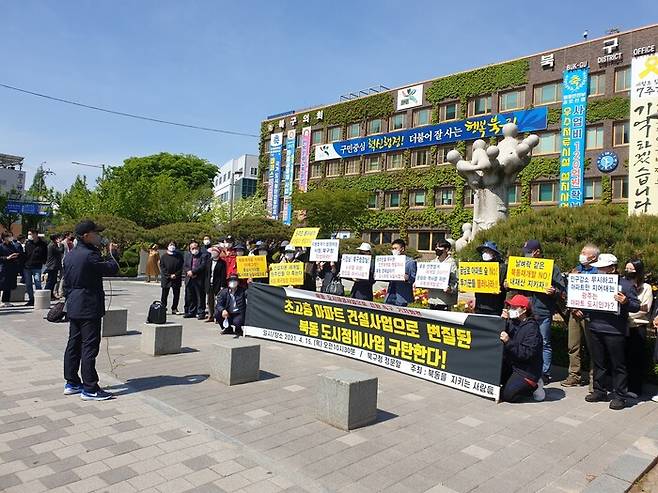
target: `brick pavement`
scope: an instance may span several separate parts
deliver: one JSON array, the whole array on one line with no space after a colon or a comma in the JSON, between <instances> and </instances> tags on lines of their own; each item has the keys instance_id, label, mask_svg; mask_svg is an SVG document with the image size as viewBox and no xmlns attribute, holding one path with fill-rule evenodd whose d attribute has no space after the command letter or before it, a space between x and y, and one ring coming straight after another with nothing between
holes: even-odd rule
<instances>
[{"instance_id":1,"label":"brick pavement","mask_svg":"<svg viewBox=\"0 0 658 493\"><path fill-rule=\"evenodd\" d=\"M208 349L219 336L214 325L175 317L184 324L183 345L188 349L180 354L153 358L139 352L139 334L103 339L98 364L104 386L119 394L115 401L91 404L61 394L61 357L68 328L63 324L49 324L31 312L15 309L0 311L0 328L5 343L0 349L0 487L12 491L54 490L63 491L188 491L333 491L442 492L580 491L607 469L622 453L658 423L658 405L645 401L621 412L610 411L605 403L584 403L585 388L562 389L557 383L547 387L548 400L542 403L499 404L358 361L294 346L262 340L260 381L230 388L208 378ZM318 374L341 367L356 369L379 377L379 422L347 434L314 419L313 392ZM149 303L160 296L157 286L115 281L112 305L129 307L129 331L139 331Z\"/></svg>"}]
</instances>

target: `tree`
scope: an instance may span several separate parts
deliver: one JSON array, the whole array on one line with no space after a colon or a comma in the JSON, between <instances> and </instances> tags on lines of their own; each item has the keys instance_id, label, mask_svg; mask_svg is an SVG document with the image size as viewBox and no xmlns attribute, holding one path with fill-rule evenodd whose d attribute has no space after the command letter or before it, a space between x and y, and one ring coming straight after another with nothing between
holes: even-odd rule
<instances>
[{"instance_id":1,"label":"tree","mask_svg":"<svg viewBox=\"0 0 658 493\"><path fill-rule=\"evenodd\" d=\"M260 217L253 216L240 219L234 221L232 227L232 235L236 238L243 240L253 239L267 241L276 241L289 240L292 235L292 228L276 220ZM223 233L228 234L228 224L223 229Z\"/></svg>"},{"instance_id":2,"label":"tree","mask_svg":"<svg viewBox=\"0 0 658 493\"><path fill-rule=\"evenodd\" d=\"M233 221L251 217L266 218L266 205L261 195L254 195L246 198L242 198L234 203L233 212ZM228 225L230 218L230 204L227 202L222 203L216 196L212 201L209 210L204 216L208 221L218 225Z\"/></svg>"},{"instance_id":3,"label":"tree","mask_svg":"<svg viewBox=\"0 0 658 493\"><path fill-rule=\"evenodd\" d=\"M61 195L58 205L58 214L63 220L68 221L76 220L85 216L96 214L100 212L100 207L98 195L89 189L87 185L86 177L78 175L72 186Z\"/></svg>"},{"instance_id":4,"label":"tree","mask_svg":"<svg viewBox=\"0 0 658 493\"><path fill-rule=\"evenodd\" d=\"M320 228L320 237L329 237L334 233L341 230L351 230L357 227L358 221L367 209L368 201L368 194L364 192L358 192L350 190L336 190L319 189L304 193L296 192L293 196L293 202L295 210L306 210L306 221L308 226Z\"/></svg>"},{"instance_id":5,"label":"tree","mask_svg":"<svg viewBox=\"0 0 658 493\"><path fill-rule=\"evenodd\" d=\"M19 214L7 213L6 210L7 202L13 197L13 193L7 193L3 194L0 194L0 224L5 230L10 231L13 224L17 222L20 216Z\"/></svg>"}]
</instances>

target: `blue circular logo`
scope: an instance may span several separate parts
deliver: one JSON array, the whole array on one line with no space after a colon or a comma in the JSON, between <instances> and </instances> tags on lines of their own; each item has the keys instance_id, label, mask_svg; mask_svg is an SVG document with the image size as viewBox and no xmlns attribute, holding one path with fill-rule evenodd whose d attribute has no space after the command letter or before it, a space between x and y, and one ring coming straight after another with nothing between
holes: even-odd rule
<instances>
[{"instance_id":1,"label":"blue circular logo","mask_svg":"<svg viewBox=\"0 0 658 493\"><path fill-rule=\"evenodd\" d=\"M613 171L617 168L619 163L619 159L616 153L611 151L604 151L598 156L596 161L597 167L601 172L605 173L609 173Z\"/></svg>"}]
</instances>

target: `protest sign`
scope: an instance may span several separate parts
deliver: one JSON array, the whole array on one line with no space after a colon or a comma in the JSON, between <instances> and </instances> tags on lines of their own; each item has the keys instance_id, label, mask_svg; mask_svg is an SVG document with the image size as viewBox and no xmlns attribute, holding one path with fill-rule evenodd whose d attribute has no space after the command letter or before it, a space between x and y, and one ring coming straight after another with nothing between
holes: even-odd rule
<instances>
[{"instance_id":1,"label":"protest sign","mask_svg":"<svg viewBox=\"0 0 658 493\"><path fill-rule=\"evenodd\" d=\"M487 293L500 293L499 266L498 262L460 262L458 268L459 288L460 292Z\"/></svg>"},{"instance_id":2,"label":"protest sign","mask_svg":"<svg viewBox=\"0 0 658 493\"><path fill-rule=\"evenodd\" d=\"M380 255L375 257L375 280L383 280L385 281L398 280L405 281L405 273L406 257L403 255Z\"/></svg>"},{"instance_id":3,"label":"protest sign","mask_svg":"<svg viewBox=\"0 0 658 493\"><path fill-rule=\"evenodd\" d=\"M304 281L304 262L287 262L283 263L271 264L270 268L269 283L274 286L289 286L302 285Z\"/></svg>"},{"instance_id":4,"label":"protest sign","mask_svg":"<svg viewBox=\"0 0 658 493\"><path fill-rule=\"evenodd\" d=\"M370 279L370 272L372 257L369 255L344 254L341 260L339 277L350 279Z\"/></svg>"},{"instance_id":5,"label":"protest sign","mask_svg":"<svg viewBox=\"0 0 658 493\"><path fill-rule=\"evenodd\" d=\"M290 245L297 247L311 247L313 239L315 240L319 232L319 228L296 228L290 241Z\"/></svg>"},{"instance_id":6,"label":"protest sign","mask_svg":"<svg viewBox=\"0 0 658 493\"><path fill-rule=\"evenodd\" d=\"M236 256L237 263L238 275L242 278L263 278L268 277L267 262L265 256Z\"/></svg>"},{"instance_id":7,"label":"protest sign","mask_svg":"<svg viewBox=\"0 0 658 493\"><path fill-rule=\"evenodd\" d=\"M311 262L334 262L338 261L339 249L339 239L330 239L328 240L313 240L311 244L310 259Z\"/></svg>"},{"instance_id":8,"label":"protest sign","mask_svg":"<svg viewBox=\"0 0 658 493\"><path fill-rule=\"evenodd\" d=\"M620 291L619 284L619 279L617 274L582 274L574 273L568 275L567 303L567 307L589 310L615 312L619 312L619 303L614 299L614 295Z\"/></svg>"},{"instance_id":9,"label":"protest sign","mask_svg":"<svg viewBox=\"0 0 658 493\"><path fill-rule=\"evenodd\" d=\"M544 293L552 286L552 277L554 260L550 259L521 257L513 257L509 257L506 281L509 289L540 292Z\"/></svg>"},{"instance_id":10,"label":"protest sign","mask_svg":"<svg viewBox=\"0 0 658 493\"><path fill-rule=\"evenodd\" d=\"M431 288L444 290L448 288L451 269L451 263L427 262L417 262L417 271L415 281L415 286L422 288Z\"/></svg>"}]
</instances>

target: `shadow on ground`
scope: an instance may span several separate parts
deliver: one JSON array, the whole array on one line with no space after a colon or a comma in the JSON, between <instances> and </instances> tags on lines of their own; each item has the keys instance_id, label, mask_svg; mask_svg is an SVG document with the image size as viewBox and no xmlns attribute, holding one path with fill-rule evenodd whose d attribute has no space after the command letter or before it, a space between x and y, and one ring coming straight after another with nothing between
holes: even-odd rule
<instances>
[{"instance_id":1,"label":"shadow on ground","mask_svg":"<svg viewBox=\"0 0 658 493\"><path fill-rule=\"evenodd\" d=\"M130 394L165 387L183 385L192 385L200 383L206 380L210 376L207 374L199 374L195 375L180 376L162 375L129 379L123 384L118 384L105 388L117 396Z\"/></svg>"}]
</instances>

